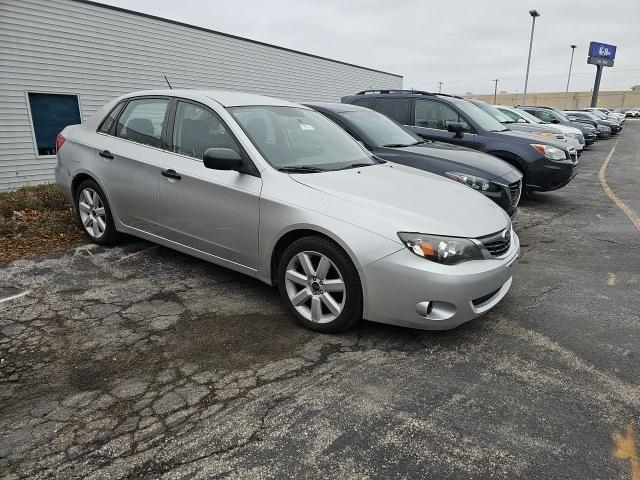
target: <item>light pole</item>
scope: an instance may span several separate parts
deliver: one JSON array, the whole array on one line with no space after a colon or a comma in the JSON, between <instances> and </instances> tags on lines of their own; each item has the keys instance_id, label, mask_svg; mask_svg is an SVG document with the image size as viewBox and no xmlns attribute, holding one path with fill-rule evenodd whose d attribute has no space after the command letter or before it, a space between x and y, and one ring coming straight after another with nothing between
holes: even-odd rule
<instances>
[{"instance_id":1,"label":"light pole","mask_svg":"<svg viewBox=\"0 0 640 480\"><path fill-rule=\"evenodd\" d=\"M528 82L529 73L532 48L532 46L534 35L534 31L536 18L540 16L540 13L536 10L530 10L529 13L532 18L532 24L530 41L528 57L526 73L524 89L523 96L523 105L526 105L526 101Z\"/></svg>"},{"instance_id":2,"label":"light pole","mask_svg":"<svg viewBox=\"0 0 640 480\"><path fill-rule=\"evenodd\" d=\"M437 81L438 89L438 93L441 93L441 88L444 82L440 81L438 83Z\"/></svg>"},{"instance_id":3,"label":"light pole","mask_svg":"<svg viewBox=\"0 0 640 480\"><path fill-rule=\"evenodd\" d=\"M569 70L566 88L565 92L564 105L565 110L567 108L566 107L568 92L571 74L572 66L576 45L571 45L571 57Z\"/></svg>"},{"instance_id":4,"label":"light pole","mask_svg":"<svg viewBox=\"0 0 640 480\"><path fill-rule=\"evenodd\" d=\"M499 79L494 79L492 80L494 83L494 99L493 104L495 105L497 102L497 85L499 81Z\"/></svg>"}]
</instances>

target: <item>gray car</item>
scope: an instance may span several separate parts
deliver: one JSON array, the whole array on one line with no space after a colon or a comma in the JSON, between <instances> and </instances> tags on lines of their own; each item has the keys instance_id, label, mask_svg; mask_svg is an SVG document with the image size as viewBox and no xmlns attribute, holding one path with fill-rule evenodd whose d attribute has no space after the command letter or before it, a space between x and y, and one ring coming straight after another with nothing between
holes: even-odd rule
<instances>
[{"instance_id":1,"label":"gray car","mask_svg":"<svg viewBox=\"0 0 640 480\"><path fill-rule=\"evenodd\" d=\"M450 329L493 308L509 290L520 245L507 214L493 202L464 185L423 171L378 160L332 121L307 107L271 98L236 92L179 90L157 90L128 94L109 103L84 124L66 127L57 139L58 157L55 176L64 195L72 203L88 236L96 243L112 244L121 232L138 236L276 285L289 309L305 327L322 332L338 332L361 319L425 329Z\"/></svg>"}]
</instances>

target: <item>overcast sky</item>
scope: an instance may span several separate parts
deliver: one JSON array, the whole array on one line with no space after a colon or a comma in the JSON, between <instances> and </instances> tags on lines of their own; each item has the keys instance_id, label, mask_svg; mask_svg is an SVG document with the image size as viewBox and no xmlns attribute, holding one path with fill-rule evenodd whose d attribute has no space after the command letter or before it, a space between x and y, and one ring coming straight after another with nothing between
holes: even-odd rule
<instances>
[{"instance_id":1,"label":"overcast sky","mask_svg":"<svg viewBox=\"0 0 640 480\"><path fill-rule=\"evenodd\" d=\"M523 90L531 23L528 10L536 8L541 14L536 23L529 87L530 92L565 91L572 43L577 45L570 90L589 90L593 85L595 66L586 64L588 45L591 40L618 45L615 67L605 68L601 90L626 90L640 82L640 0L624 0L601 2L590 0L456 0L452 1L388 0L233 0L104 0L105 3L188 23L281 46L403 75L405 88L436 90L438 81L444 82L442 91L449 93L493 93L493 78L501 79L497 88L511 92Z\"/></svg>"}]
</instances>

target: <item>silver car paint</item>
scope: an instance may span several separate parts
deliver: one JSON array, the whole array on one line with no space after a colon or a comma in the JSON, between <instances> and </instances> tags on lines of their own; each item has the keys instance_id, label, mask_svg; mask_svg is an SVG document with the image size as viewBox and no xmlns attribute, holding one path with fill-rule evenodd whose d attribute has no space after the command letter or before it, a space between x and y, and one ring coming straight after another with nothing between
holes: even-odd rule
<instances>
[{"instance_id":1,"label":"silver car paint","mask_svg":"<svg viewBox=\"0 0 640 480\"><path fill-rule=\"evenodd\" d=\"M163 90L132 93L110 102L86 123L63 130L66 140L59 154L56 178L65 196L72 202L71 182L80 173L91 175L102 187L112 208L117 229L250 275L272 284L272 254L277 242L287 233L296 230L312 230L328 236L344 248L360 273L364 300L364 317L371 320L423 328L448 328L469 320L485 311L469 307L471 300L500 290L490 301L489 309L502 298L510 286L512 266L519 252L519 242L515 234L509 251L501 257L446 266L417 257L404 247L397 236L397 231L411 231L461 237L478 237L509 228L510 222L505 212L482 195L460 184L429 173L398 165L387 164L315 174L285 174L270 167L224 107L244 105L280 105L304 107L275 99L233 92ZM208 170L199 160L95 132L98 124L116 102L128 96L174 96L194 100L206 105L220 116L247 152L260 173L259 177L228 171ZM422 317L415 312L415 303L430 300L452 305L455 313L444 319ZM184 177L178 182L161 176L159 171L171 167ZM110 162L96 154L106 148L116 157Z\"/></svg>"}]
</instances>

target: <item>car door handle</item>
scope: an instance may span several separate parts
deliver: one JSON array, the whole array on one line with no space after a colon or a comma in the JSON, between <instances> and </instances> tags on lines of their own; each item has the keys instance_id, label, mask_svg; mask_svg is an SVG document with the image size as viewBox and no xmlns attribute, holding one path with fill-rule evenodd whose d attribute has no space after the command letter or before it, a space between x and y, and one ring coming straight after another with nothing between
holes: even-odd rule
<instances>
[{"instance_id":1,"label":"car door handle","mask_svg":"<svg viewBox=\"0 0 640 480\"><path fill-rule=\"evenodd\" d=\"M104 150L104 151L99 152L99 155L104 158L107 159L114 159L114 157L108 150Z\"/></svg>"},{"instance_id":2,"label":"car door handle","mask_svg":"<svg viewBox=\"0 0 640 480\"><path fill-rule=\"evenodd\" d=\"M181 175L179 175L176 171L172 169L167 169L169 170L165 170L161 171L161 174L166 177L174 179L179 180L181 179Z\"/></svg>"}]
</instances>

